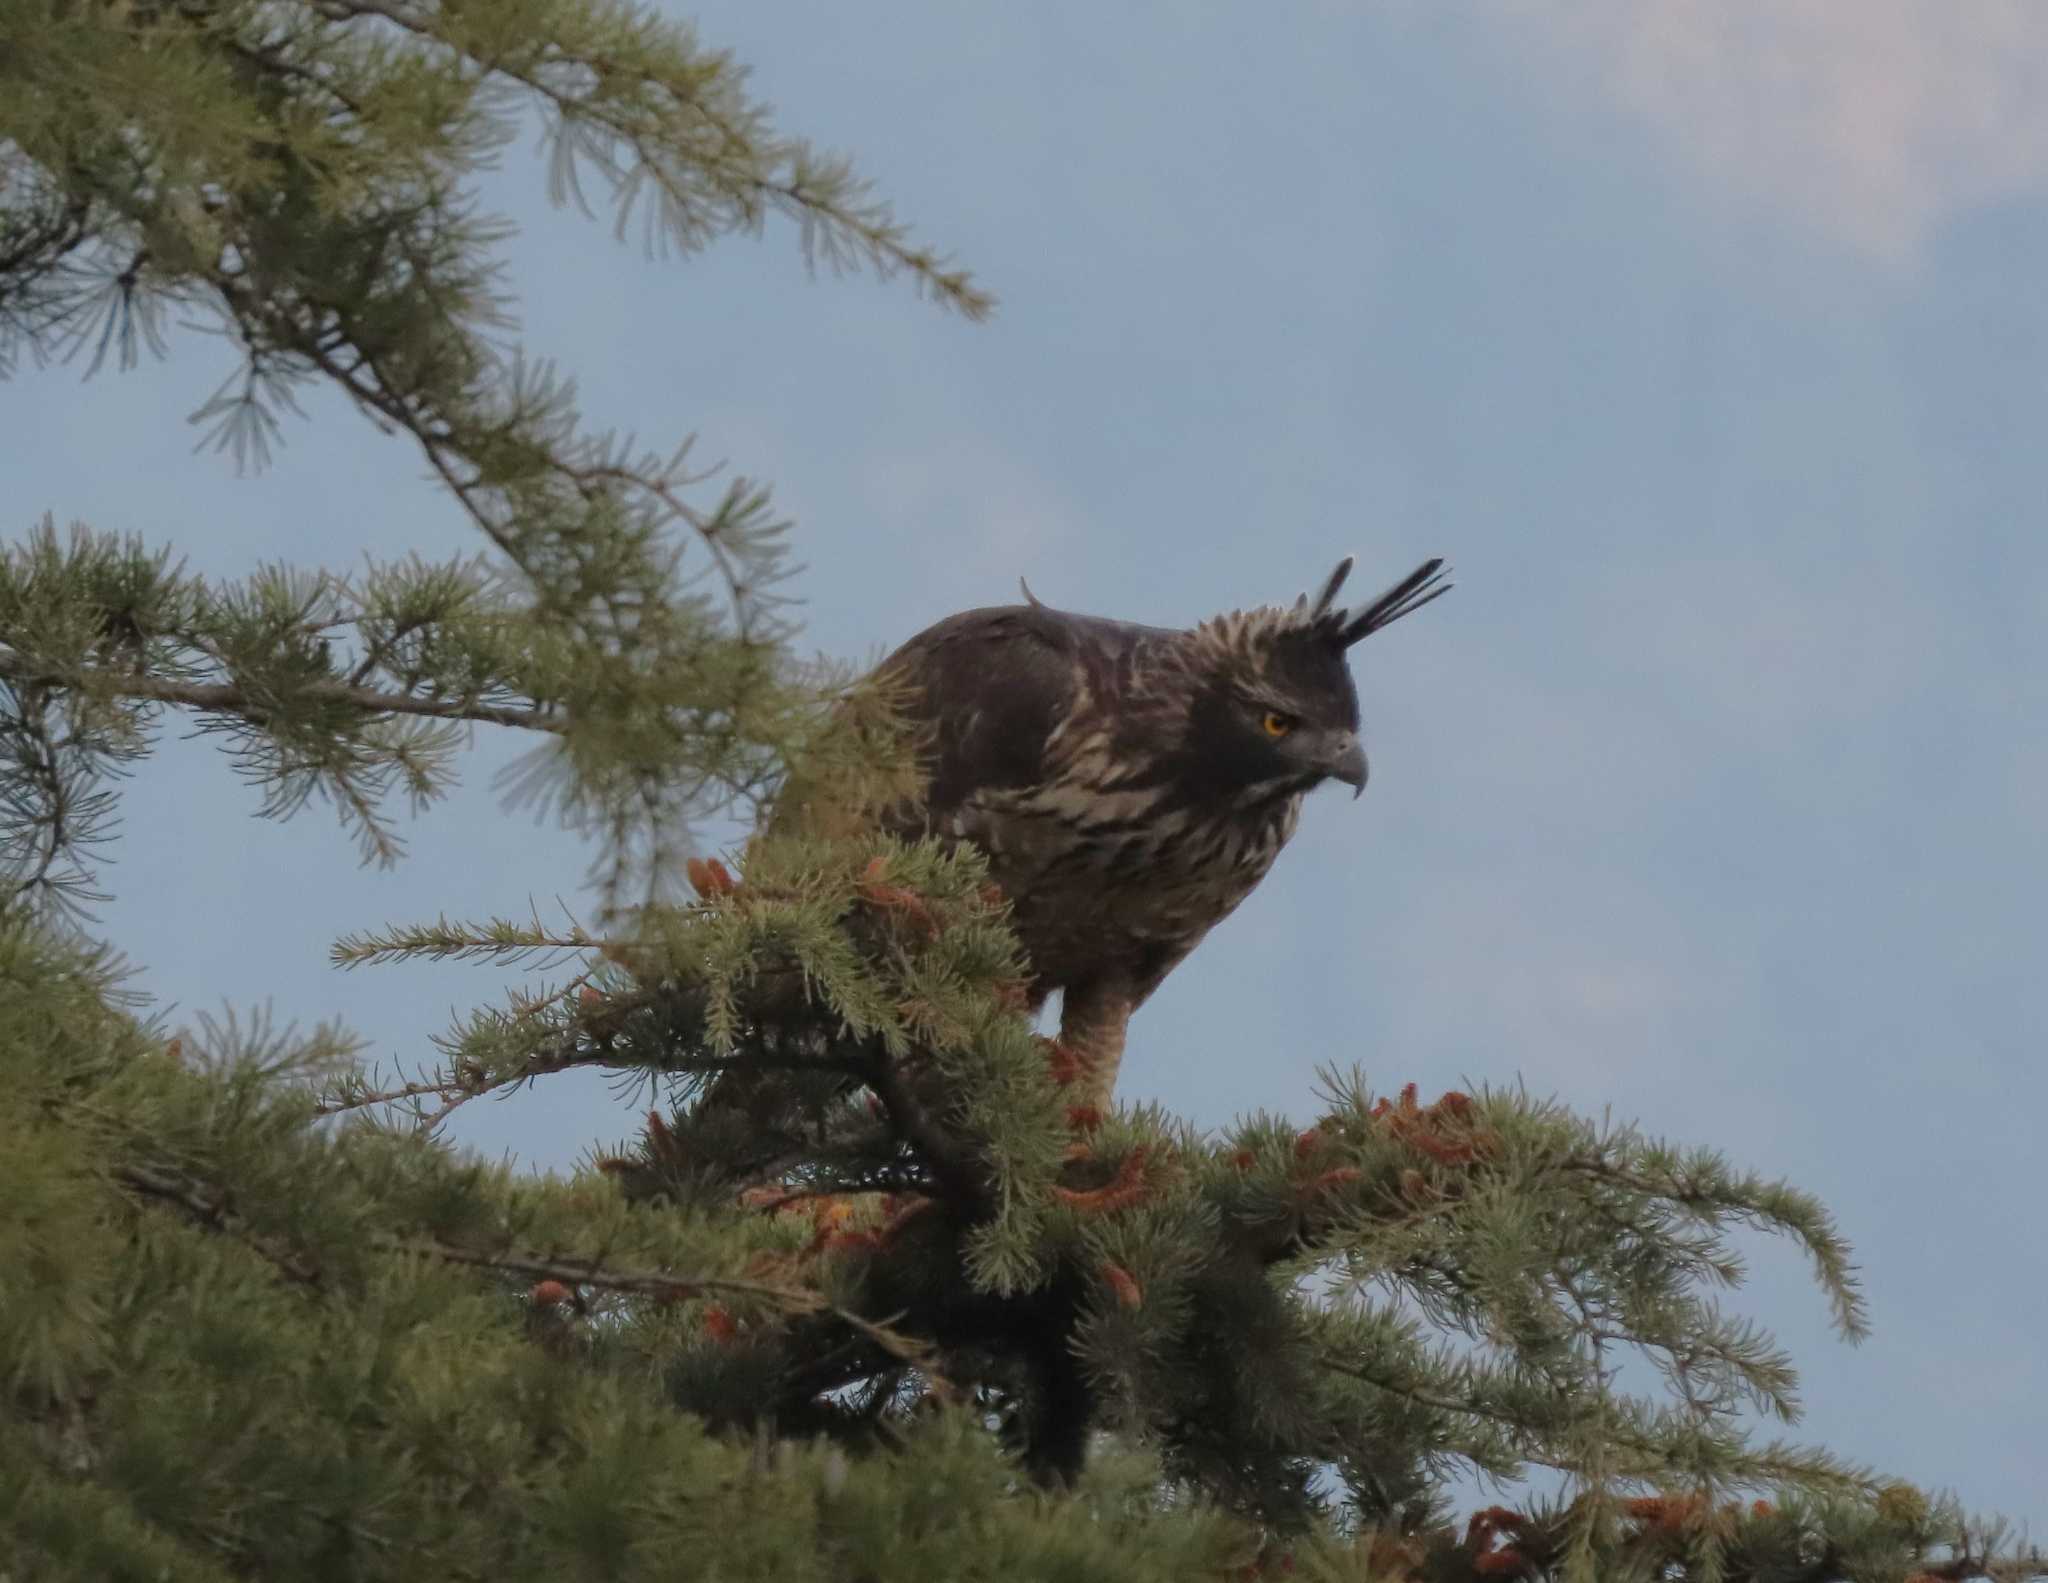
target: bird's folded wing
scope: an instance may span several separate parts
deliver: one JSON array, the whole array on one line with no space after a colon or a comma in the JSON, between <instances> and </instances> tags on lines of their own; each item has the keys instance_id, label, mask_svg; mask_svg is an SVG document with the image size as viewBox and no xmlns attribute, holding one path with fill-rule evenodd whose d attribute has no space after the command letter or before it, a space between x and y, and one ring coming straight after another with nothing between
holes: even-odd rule
<instances>
[{"instance_id":1,"label":"bird's folded wing","mask_svg":"<svg viewBox=\"0 0 2048 1583\"><path fill-rule=\"evenodd\" d=\"M1076 704L1082 690L1082 641L1072 618L1044 608L1017 606L968 611L933 626L885 660L882 669L906 684L905 715L928 731L929 817L933 828L979 791L1027 788L1044 780L1048 741Z\"/></svg>"}]
</instances>

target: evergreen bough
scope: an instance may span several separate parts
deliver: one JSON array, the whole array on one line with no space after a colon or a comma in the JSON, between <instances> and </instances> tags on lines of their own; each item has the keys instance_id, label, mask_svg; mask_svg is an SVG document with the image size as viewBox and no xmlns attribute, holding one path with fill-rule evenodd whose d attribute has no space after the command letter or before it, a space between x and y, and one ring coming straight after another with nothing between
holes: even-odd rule
<instances>
[{"instance_id":1,"label":"evergreen bough","mask_svg":"<svg viewBox=\"0 0 2048 1583\"><path fill-rule=\"evenodd\" d=\"M501 349L495 225L468 190L477 165L529 117L548 129L552 190L684 253L786 216L814 260L900 276L972 319L990 300L877 204L846 164L778 131L734 64L671 21L605 0L20 0L0 11L0 368L162 349L171 316L210 320L242 349L243 371L199 410L218 446L260 464L298 385L321 382L415 445L487 544L481 558L205 580L132 537L32 523L0 559L0 1389L0 1540L13 1578L1145 1578L1893 1580L2048 1575L1955 1505L1753 1427L1799 1413L1790 1360L1716 1297L1742 1278L1736 1233L1770 1231L1800 1246L1842 1335L1865 1325L1848 1251L1822 1207L1797 1190L1516 1092L1382 1093L1334 1072L1311 1125L1266 1115L1205 1135L1154 1109L1087 1112L1018 1011L1024 965L974 857L880 838L860 813L910 785L888 697L793 655L783 531L760 487L579 429L568 382ZM555 967L557 981L470 1015L411 1077L365 1070L348 1035L225 1020L175 1032L124 991L120 963L87 936L113 787L171 714L218 735L273 817L325 799L374 861L398 857L390 798L432 802L479 725L534 737L516 785L593 833L600 922L437 921L339 941L338 964L427 957ZM439 1123L474 1097L595 1065L643 1086L645 1129L568 1176L521 1176L441 1143ZM1454 1514L1448 1494L1474 1471L1508 1484L1556 1469L1561 1495ZM711 817L758 825L734 871L691 844Z\"/></svg>"}]
</instances>

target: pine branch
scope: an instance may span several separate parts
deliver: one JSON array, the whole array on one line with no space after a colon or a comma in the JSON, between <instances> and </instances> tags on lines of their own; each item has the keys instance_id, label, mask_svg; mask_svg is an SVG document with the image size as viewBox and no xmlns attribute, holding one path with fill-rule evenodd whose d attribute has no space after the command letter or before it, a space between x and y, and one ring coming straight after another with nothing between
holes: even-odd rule
<instances>
[{"instance_id":1,"label":"pine branch","mask_svg":"<svg viewBox=\"0 0 2048 1583\"><path fill-rule=\"evenodd\" d=\"M859 1070L883 1107L896 1133L913 1149L940 1188L970 1214L984 1213L990 1202L991 1185L986 1166L972 1157L953 1136L936 1123L909 1089L897 1065L880 1040L871 1040Z\"/></svg>"},{"instance_id":2,"label":"pine branch","mask_svg":"<svg viewBox=\"0 0 2048 1583\"><path fill-rule=\"evenodd\" d=\"M193 1223L245 1243L295 1284L317 1288L323 1280L319 1268L273 1238L255 1235L232 1209L226 1196L209 1190L202 1182L182 1174L138 1164L125 1164L114 1167L113 1178L139 1196L177 1208Z\"/></svg>"},{"instance_id":3,"label":"pine branch","mask_svg":"<svg viewBox=\"0 0 2048 1583\"><path fill-rule=\"evenodd\" d=\"M433 1097L444 1101L436 1110L416 1110L418 1131L432 1134L459 1108L484 1095L512 1090L548 1075L576 1069L645 1070L710 1077L737 1072L816 1072L864 1078L870 1069L863 1057L852 1052L754 1051L725 1055L684 1048L665 1050L650 1063L647 1054L615 1042L634 1015L659 1011L665 1023L678 1018L701 1029L703 1022L702 996L651 990L611 995L593 1009L570 1009L560 1024L546 1024L540 1045L495 1071L458 1051L450 1068L431 1077L385 1088L357 1085L353 1080L321 1096L315 1106L320 1115L336 1114ZM520 1008L513 1020L554 1010L555 996ZM793 980L792 989L800 988L801 974L791 969L778 976ZM421 954L409 946L393 954ZM370 959L358 951L348 961Z\"/></svg>"},{"instance_id":4,"label":"pine branch","mask_svg":"<svg viewBox=\"0 0 2048 1583\"><path fill-rule=\"evenodd\" d=\"M748 1297L795 1315L827 1314L856 1331L891 1357L920 1368L930 1366L930 1349L915 1339L832 1304L816 1290L744 1278L613 1267L603 1256L481 1250L436 1238L378 1237L376 1246L391 1254L429 1257L444 1263L482 1269L531 1282L552 1280L670 1303L715 1294ZM113 1169L114 1178L139 1196L174 1208L195 1224L244 1243L295 1284L317 1289L324 1285L321 1267L273 1237L258 1236L233 1209L227 1196L186 1175L138 1164L124 1164Z\"/></svg>"},{"instance_id":5,"label":"pine branch","mask_svg":"<svg viewBox=\"0 0 2048 1583\"><path fill-rule=\"evenodd\" d=\"M79 667L62 674L36 668L0 653L0 677L13 685L83 689L104 696L167 704L237 717L260 727L276 718L281 705L301 704L344 705L370 718L397 715L489 724L558 735L569 729L567 719L549 706L501 707L470 700L428 697L371 688L340 680L304 680L282 695L258 696L242 685L183 682L102 666Z\"/></svg>"},{"instance_id":6,"label":"pine branch","mask_svg":"<svg viewBox=\"0 0 2048 1583\"><path fill-rule=\"evenodd\" d=\"M590 128L631 151L634 164L621 171L606 156L600 166L621 196L618 224L622 234L636 184L651 176L672 208L671 235L686 248L697 238L680 216L696 214L702 199L680 180L680 171L712 175L724 197L741 205L743 219L752 219L761 202L773 203L804 223L807 253L819 244L814 226L854 241L883 275L905 271L938 301L977 321L993 311L994 299L926 249L911 247L885 209L856 207L843 196L850 183L843 171L819 172L817 157L799 141L776 139L762 143L730 70L685 75L669 52L682 40L666 28L646 27L633 40L647 52L639 62L622 59L569 32L527 44L533 65L503 54L476 61L483 71L516 83L547 104L565 127ZM314 0L318 10L336 20L376 16L432 47L457 48L430 8L391 0ZM713 130L716 152L684 146L665 121L650 114L634 93L651 93L664 108L681 109ZM583 67L582 92L574 91L545 73L544 64ZM631 13L607 10L606 21L624 21ZM836 262L841 254L827 243L827 256ZM791 170L785 177L768 173L777 166Z\"/></svg>"}]
</instances>

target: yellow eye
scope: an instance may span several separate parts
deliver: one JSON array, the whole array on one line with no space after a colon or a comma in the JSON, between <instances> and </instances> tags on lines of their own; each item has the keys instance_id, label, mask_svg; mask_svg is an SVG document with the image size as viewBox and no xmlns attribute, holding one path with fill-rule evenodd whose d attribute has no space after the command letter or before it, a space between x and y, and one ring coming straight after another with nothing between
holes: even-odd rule
<instances>
[{"instance_id":1,"label":"yellow eye","mask_svg":"<svg viewBox=\"0 0 2048 1583\"><path fill-rule=\"evenodd\" d=\"M1284 737L1294 729L1297 723L1294 717L1282 713L1269 711L1263 715L1262 725L1265 732L1271 737L1276 739Z\"/></svg>"}]
</instances>

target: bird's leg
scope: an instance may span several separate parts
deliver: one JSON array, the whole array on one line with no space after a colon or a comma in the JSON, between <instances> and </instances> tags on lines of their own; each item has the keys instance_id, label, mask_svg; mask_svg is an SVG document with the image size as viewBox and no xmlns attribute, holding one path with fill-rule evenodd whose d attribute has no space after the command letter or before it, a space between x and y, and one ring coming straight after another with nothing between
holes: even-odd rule
<instances>
[{"instance_id":1,"label":"bird's leg","mask_svg":"<svg viewBox=\"0 0 2048 1583\"><path fill-rule=\"evenodd\" d=\"M1039 1036L1038 1041L1044 1050L1049 1074L1057 1087L1065 1088L1077 1080L1082 1071L1081 1064L1073 1052L1058 1039Z\"/></svg>"},{"instance_id":2,"label":"bird's leg","mask_svg":"<svg viewBox=\"0 0 2048 1583\"><path fill-rule=\"evenodd\" d=\"M1078 1066L1076 1099L1082 1104L1104 1113L1110 1105L1125 1044L1127 1024L1137 1001L1127 985L1118 979L1102 978L1069 985L1064 991L1058 1044Z\"/></svg>"}]
</instances>

